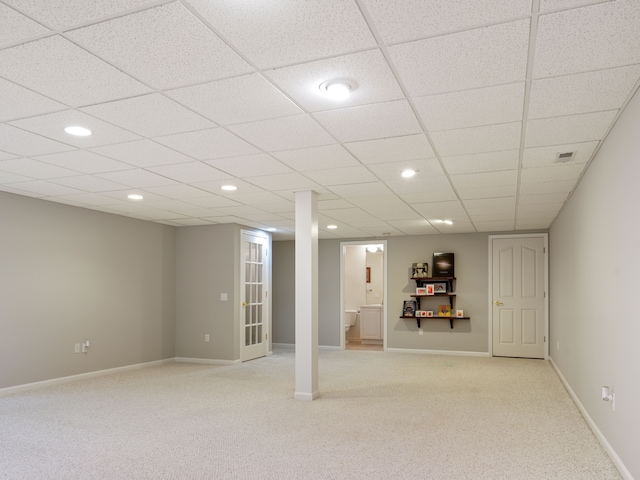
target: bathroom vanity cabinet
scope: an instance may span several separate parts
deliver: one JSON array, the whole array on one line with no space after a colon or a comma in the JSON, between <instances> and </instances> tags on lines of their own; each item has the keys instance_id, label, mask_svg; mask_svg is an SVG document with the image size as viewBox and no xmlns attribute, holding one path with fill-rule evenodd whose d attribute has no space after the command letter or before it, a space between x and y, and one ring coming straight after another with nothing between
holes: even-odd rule
<instances>
[{"instance_id":1,"label":"bathroom vanity cabinet","mask_svg":"<svg viewBox=\"0 0 640 480\"><path fill-rule=\"evenodd\" d=\"M363 305L360 309L360 338L363 340L383 340L383 309L382 305Z\"/></svg>"}]
</instances>

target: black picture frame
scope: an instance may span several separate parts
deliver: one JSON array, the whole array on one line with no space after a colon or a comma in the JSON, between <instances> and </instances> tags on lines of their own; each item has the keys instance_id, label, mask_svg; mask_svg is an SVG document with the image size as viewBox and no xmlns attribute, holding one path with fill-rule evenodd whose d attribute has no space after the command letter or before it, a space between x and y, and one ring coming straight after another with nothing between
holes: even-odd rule
<instances>
[{"instance_id":1,"label":"black picture frame","mask_svg":"<svg viewBox=\"0 0 640 480\"><path fill-rule=\"evenodd\" d=\"M405 317L415 317L416 308L417 306L417 302L412 300L405 300L403 303L403 311L402 316Z\"/></svg>"}]
</instances>

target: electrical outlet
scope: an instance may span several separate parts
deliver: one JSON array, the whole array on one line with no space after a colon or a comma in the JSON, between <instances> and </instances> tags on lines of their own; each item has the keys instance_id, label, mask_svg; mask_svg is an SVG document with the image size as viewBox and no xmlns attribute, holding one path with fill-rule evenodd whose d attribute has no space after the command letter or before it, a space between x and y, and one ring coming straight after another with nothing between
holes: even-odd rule
<instances>
[{"instance_id":1,"label":"electrical outlet","mask_svg":"<svg viewBox=\"0 0 640 480\"><path fill-rule=\"evenodd\" d=\"M210 341L210 336L209 334L205 334L205 340L203 341L208 342Z\"/></svg>"},{"instance_id":2,"label":"electrical outlet","mask_svg":"<svg viewBox=\"0 0 640 480\"><path fill-rule=\"evenodd\" d=\"M80 343L76 343L74 347L74 353L76 354L80 353L81 349L81 345Z\"/></svg>"},{"instance_id":3,"label":"electrical outlet","mask_svg":"<svg viewBox=\"0 0 640 480\"><path fill-rule=\"evenodd\" d=\"M420 328L418 330L419 335L423 335L423 330L424 329Z\"/></svg>"}]
</instances>

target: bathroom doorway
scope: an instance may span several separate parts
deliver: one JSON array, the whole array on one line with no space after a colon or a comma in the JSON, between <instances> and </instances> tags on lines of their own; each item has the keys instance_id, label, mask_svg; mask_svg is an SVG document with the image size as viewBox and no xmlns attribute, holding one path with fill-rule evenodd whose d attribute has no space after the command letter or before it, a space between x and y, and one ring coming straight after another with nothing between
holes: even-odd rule
<instances>
[{"instance_id":1,"label":"bathroom doorway","mask_svg":"<svg viewBox=\"0 0 640 480\"><path fill-rule=\"evenodd\" d=\"M386 314L387 276L386 252L387 244L385 240L371 241L341 242L340 306L341 304L340 327L341 349L364 350L386 350L387 326Z\"/></svg>"}]
</instances>

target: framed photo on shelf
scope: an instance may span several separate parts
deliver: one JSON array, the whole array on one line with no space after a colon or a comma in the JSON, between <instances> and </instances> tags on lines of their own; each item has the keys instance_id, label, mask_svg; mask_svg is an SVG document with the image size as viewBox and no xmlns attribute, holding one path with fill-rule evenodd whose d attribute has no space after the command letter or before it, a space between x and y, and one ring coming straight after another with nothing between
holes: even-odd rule
<instances>
[{"instance_id":1,"label":"framed photo on shelf","mask_svg":"<svg viewBox=\"0 0 640 480\"><path fill-rule=\"evenodd\" d=\"M438 310L438 316L445 317L450 317L451 315L451 309L450 305L439 305Z\"/></svg>"},{"instance_id":2,"label":"framed photo on shelf","mask_svg":"<svg viewBox=\"0 0 640 480\"><path fill-rule=\"evenodd\" d=\"M428 284L424 287L426 290L426 295L434 295L434 284Z\"/></svg>"},{"instance_id":3,"label":"framed photo on shelf","mask_svg":"<svg viewBox=\"0 0 640 480\"><path fill-rule=\"evenodd\" d=\"M426 317L433 317L433 311L426 311L425 314L426 312Z\"/></svg>"},{"instance_id":4,"label":"framed photo on shelf","mask_svg":"<svg viewBox=\"0 0 640 480\"><path fill-rule=\"evenodd\" d=\"M456 317L464 317L464 315L463 310L456 310Z\"/></svg>"},{"instance_id":5,"label":"framed photo on shelf","mask_svg":"<svg viewBox=\"0 0 640 480\"><path fill-rule=\"evenodd\" d=\"M447 284L446 282L442 282L440 283L434 283L433 286L435 295L436 294L448 293L447 292Z\"/></svg>"},{"instance_id":6,"label":"framed photo on shelf","mask_svg":"<svg viewBox=\"0 0 640 480\"><path fill-rule=\"evenodd\" d=\"M427 312L422 310L417 310L416 313L416 317L426 317Z\"/></svg>"},{"instance_id":7,"label":"framed photo on shelf","mask_svg":"<svg viewBox=\"0 0 640 480\"><path fill-rule=\"evenodd\" d=\"M427 289L424 287L417 287L416 290L416 295L424 295L428 294L426 292Z\"/></svg>"},{"instance_id":8,"label":"framed photo on shelf","mask_svg":"<svg viewBox=\"0 0 640 480\"><path fill-rule=\"evenodd\" d=\"M406 300L403 304L403 312L402 316L405 317L415 317L416 311L416 301L410 300Z\"/></svg>"}]
</instances>

